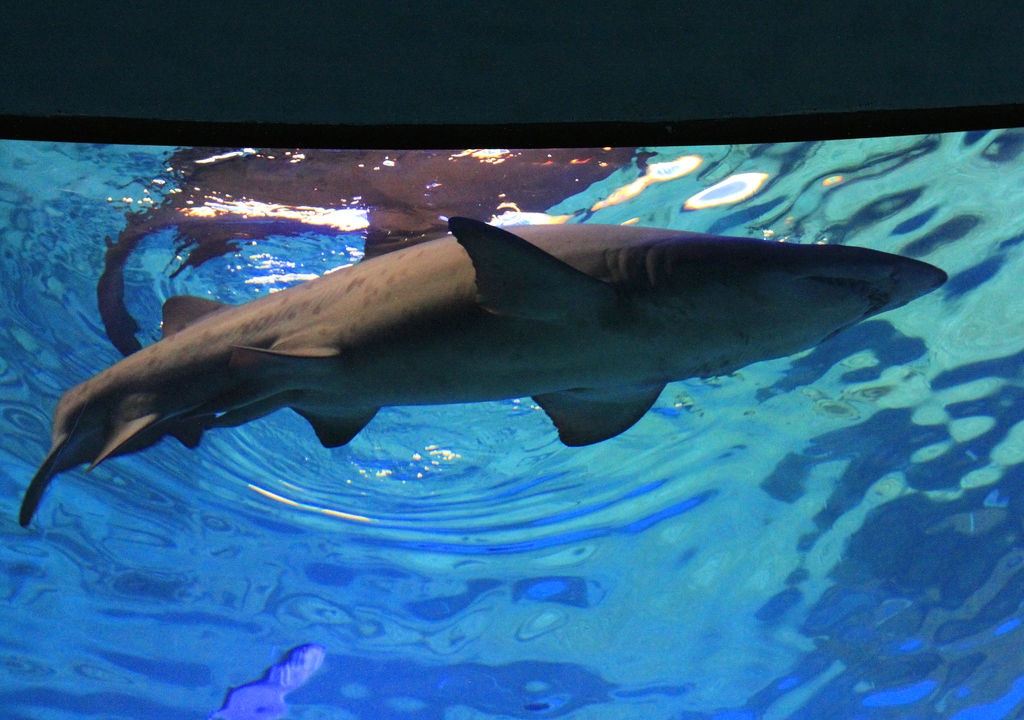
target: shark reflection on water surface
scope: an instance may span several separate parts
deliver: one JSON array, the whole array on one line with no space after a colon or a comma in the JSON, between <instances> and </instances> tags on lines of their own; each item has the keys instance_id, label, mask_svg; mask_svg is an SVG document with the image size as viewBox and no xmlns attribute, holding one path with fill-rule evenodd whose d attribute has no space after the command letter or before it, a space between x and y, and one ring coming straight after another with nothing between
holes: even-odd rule
<instances>
[{"instance_id":1,"label":"shark reflection on water surface","mask_svg":"<svg viewBox=\"0 0 1024 720\"><path fill-rule=\"evenodd\" d=\"M508 231L459 216L449 221L450 235L431 237L271 295L236 307L186 295L169 299L163 309L163 338L64 393L55 411L50 450L26 491L19 520L28 525L52 476L86 462L93 468L108 457L140 451L169 435L194 449L207 429L237 426L287 406L308 420L323 445L334 448L352 440L383 406L476 402L531 396L556 426L560 440L573 447L602 441L627 430L647 412L668 382L726 374L752 363L799 352L870 316L899 307L943 284L947 274L924 262L873 250L835 245L802 245L630 226L585 225L525 226Z\"/></svg>"},{"instance_id":2,"label":"shark reflection on water surface","mask_svg":"<svg viewBox=\"0 0 1024 720\"><path fill-rule=\"evenodd\" d=\"M282 660L271 666L262 679L233 688L229 692L222 708L210 715L208 720L273 720L285 717L288 709L283 696L304 685L322 664L326 654L325 648L317 644L307 644L295 648L288 652Z\"/></svg>"}]
</instances>

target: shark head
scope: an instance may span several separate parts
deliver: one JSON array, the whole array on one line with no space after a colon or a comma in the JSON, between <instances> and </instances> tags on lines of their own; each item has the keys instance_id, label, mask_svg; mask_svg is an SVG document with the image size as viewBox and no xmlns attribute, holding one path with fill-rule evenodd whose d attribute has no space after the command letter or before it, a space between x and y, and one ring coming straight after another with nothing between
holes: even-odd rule
<instances>
[{"instance_id":1,"label":"shark head","mask_svg":"<svg viewBox=\"0 0 1024 720\"><path fill-rule=\"evenodd\" d=\"M947 274L935 266L910 258L860 247L795 245L785 247L794 251L781 256L782 271L788 274L801 289L816 285L819 293L836 301L851 296L867 303L867 309L854 322L890 310L898 308L942 285L947 279Z\"/></svg>"},{"instance_id":2,"label":"shark head","mask_svg":"<svg viewBox=\"0 0 1024 720\"><path fill-rule=\"evenodd\" d=\"M860 247L771 244L780 251L775 263L764 270L758 280L777 301L788 304L788 313L802 322L807 333L818 336L813 342L824 340L850 326L875 315L896 309L941 286L947 279L946 273L935 266L910 258Z\"/></svg>"},{"instance_id":3,"label":"shark head","mask_svg":"<svg viewBox=\"0 0 1024 720\"><path fill-rule=\"evenodd\" d=\"M806 349L867 318L900 307L944 284L947 273L922 261L864 248L833 245L804 245L693 235L682 240L675 238L646 246L623 249L633 257L618 258L614 263L639 294L668 312L666 325L679 353L679 344L713 346L722 351L698 369L703 376L727 372L753 362L788 355Z\"/></svg>"}]
</instances>

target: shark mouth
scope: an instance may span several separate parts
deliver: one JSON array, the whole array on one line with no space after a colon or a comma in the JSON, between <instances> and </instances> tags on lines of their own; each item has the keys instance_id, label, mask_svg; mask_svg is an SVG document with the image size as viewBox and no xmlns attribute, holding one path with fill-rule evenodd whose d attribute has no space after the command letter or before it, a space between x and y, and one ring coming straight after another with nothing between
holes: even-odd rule
<instances>
[{"instance_id":1,"label":"shark mouth","mask_svg":"<svg viewBox=\"0 0 1024 720\"><path fill-rule=\"evenodd\" d=\"M868 303L868 308L860 319L866 318L878 313L890 303L892 299L891 294L879 288L877 284L860 279L830 276L810 276L805 279L849 291L865 299Z\"/></svg>"}]
</instances>

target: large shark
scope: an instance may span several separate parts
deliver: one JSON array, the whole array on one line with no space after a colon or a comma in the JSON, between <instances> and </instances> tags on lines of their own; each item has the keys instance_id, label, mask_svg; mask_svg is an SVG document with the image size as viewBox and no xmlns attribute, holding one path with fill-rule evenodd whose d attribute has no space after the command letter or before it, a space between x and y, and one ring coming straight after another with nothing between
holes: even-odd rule
<instances>
[{"instance_id":1,"label":"large shark","mask_svg":"<svg viewBox=\"0 0 1024 720\"><path fill-rule=\"evenodd\" d=\"M946 273L924 262L858 247L793 244L628 226L576 225L516 227L512 232L458 216L449 221L450 234L367 259L350 267L236 307L186 295L170 298L163 307L163 338L69 390L59 401L53 420L52 447L25 492L19 523L28 525L52 476L86 462L91 469L110 456L136 452L171 434L192 449L208 428L236 426L288 406L309 421L324 446L347 444L383 406L472 402L531 396L553 421L562 442L575 447L604 440L625 431L648 411L668 381L725 374L754 362L788 355L812 346L862 319L901 306L944 283Z\"/></svg>"}]
</instances>

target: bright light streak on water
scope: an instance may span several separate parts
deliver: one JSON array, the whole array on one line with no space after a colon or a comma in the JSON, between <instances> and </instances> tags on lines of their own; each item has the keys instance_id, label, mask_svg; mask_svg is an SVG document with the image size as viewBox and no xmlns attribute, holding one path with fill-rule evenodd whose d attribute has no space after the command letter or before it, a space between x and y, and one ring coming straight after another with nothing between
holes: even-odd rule
<instances>
[{"instance_id":1,"label":"bright light streak on water","mask_svg":"<svg viewBox=\"0 0 1024 720\"><path fill-rule=\"evenodd\" d=\"M349 232L365 229L368 225L367 211L362 208L321 208L309 206L293 206L250 200L228 200L209 196L204 205L186 210L184 214L199 217L215 217L221 214L228 214L249 219L258 218L295 220L313 226L330 227L340 231Z\"/></svg>"},{"instance_id":2,"label":"bright light streak on water","mask_svg":"<svg viewBox=\"0 0 1024 720\"><path fill-rule=\"evenodd\" d=\"M628 184L615 190L606 198L597 202L590 209L593 211L619 204L625 201L636 197L651 184L675 179L685 176L701 165L702 160L699 156L691 155L685 155L673 161L668 161L649 164L644 175Z\"/></svg>"},{"instance_id":3,"label":"bright light streak on water","mask_svg":"<svg viewBox=\"0 0 1024 720\"><path fill-rule=\"evenodd\" d=\"M685 207L689 209L702 209L739 202L748 198L755 194L769 177L768 173L750 172L734 175L690 197L685 203Z\"/></svg>"}]
</instances>

